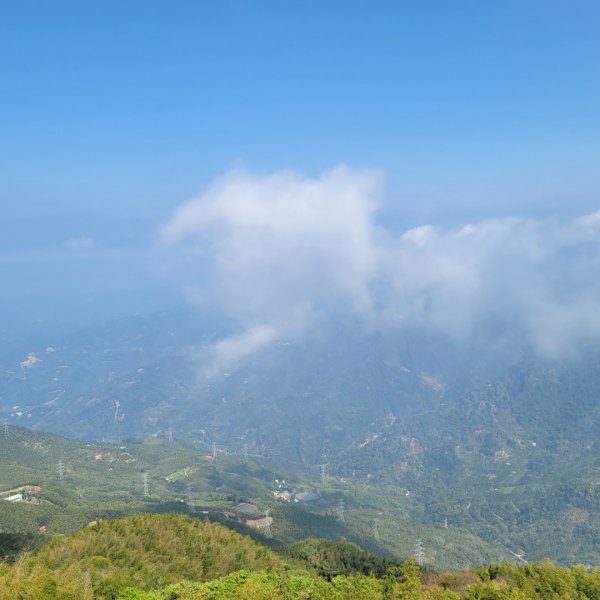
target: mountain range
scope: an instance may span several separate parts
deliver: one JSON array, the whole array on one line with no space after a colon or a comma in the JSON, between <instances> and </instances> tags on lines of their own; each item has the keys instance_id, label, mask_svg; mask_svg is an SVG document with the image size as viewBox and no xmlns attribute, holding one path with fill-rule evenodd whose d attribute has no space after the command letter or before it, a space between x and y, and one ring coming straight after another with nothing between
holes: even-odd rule
<instances>
[{"instance_id":1,"label":"mountain range","mask_svg":"<svg viewBox=\"0 0 600 600\"><path fill-rule=\"evenodd\" d=\"M4 351L1 365L0 416L6 423L68 436L87 442L115 442L151 435L172 438L215 456L256 461L274 473L285 472L346 500L349 509L367 505L381 519L404 520L446 535L468 534L481 541L480 560L487 552L519 561L549 557L560 562L600 563L600 350L591 344L572 357L539 358L518 345L493 342L490 332L459 341L427 330L374 331L350 322L329 322L314 335L279 341L220 372L207 372L212 347L233 329L230 324L181 310L119 320L34 347L17 356Z\"/></svg>"}]
</instances>

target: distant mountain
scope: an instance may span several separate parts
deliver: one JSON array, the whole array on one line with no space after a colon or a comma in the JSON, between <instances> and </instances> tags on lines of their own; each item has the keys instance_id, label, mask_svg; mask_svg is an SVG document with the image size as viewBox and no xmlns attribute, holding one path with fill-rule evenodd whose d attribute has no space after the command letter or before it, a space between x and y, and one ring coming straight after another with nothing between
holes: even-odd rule
<instances>
[{"instance_id":1,"label":"distant mountain","mask_svg":"<svg viewBox=\"0 0 600 600\"><path fill-rule=\"evenodd\" d=\"M469 386L501 370L494 357L482 352L481 344L459 343L440 336L412 331L391 335L366 332L353 323L333 323L308 339L281 341L242 362L235 368L206 377L207 348L232 330L228 324L198 318L192 312L174 311L149 316L124 319L78 333L45 347L33 348L0 363L0 417L12 423L84 439L122 439L143 434L164 432L171 426L183 437L226 445L239 451L245 446L303 464L318 463L324 454L361 442L370 425L382 420L403 419L426 406L437 407L448 388Z\"/></svg>"},{"instance_id":2,"label":"distant mountain","mask_svg":"<svg viewBox=\"0 0 600 600\"><path fill-rule=\"evenodd\" d=\"M249 456L318 483L323 464L323 487L334 491L354 486L357 505L369 505L376 511L399 513L434 531L468 531L499 552L518 560L552 558L565 562L600 563L600 351L589 346L580 356L559 360L543 360L506 345L491 346L486 331L478 339L458 341L426 331L370 332L352 323L330 323L314 335L298 340L283 340L243 361L234 369L206 377L207 348L232 330L231 326L181 311L122 320L60 340L48 348L34 348L3 363L0 388L0 415L8 422L88 440L119 440L146 435L171 435L223 455Z\"/></svg>"}]
</instances>

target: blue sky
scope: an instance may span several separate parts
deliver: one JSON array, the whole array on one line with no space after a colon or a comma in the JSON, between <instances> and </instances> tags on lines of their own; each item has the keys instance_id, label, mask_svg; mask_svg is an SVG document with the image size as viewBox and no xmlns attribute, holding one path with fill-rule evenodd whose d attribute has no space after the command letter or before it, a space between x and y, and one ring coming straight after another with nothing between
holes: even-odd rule
<instances>
[{"instance_id":1,"label":"blue sky","mask_svg":"<svg viewBox=\"0 0 600 600\"><path fill-rule=\"evenodd\" d=\"M138 256L156 240L158 230L180 203L199 194L213 179L239 163L259 174L289 168L314 176L341 163L383 170L386 178L383 207L378 217L388 228L400 230L426 222L449 224L500 216L554 217L573 216L597 209L600 189L600 4L590 1L506 1L336 2L25 2L4 6L0 23L1 88L0 99L0 250L4 275L15 301L44 289L58 298L68 286L74 294L81 286L130 298L120 310L146 306L135 293L152 290L158 305L176 297L151 275L153 269ZM70 258L71 270L64 268L65 241L92 238L94 245L82 263ZM92 252L103 268L86 268ZM41 267L37 251L52 268Z\"/></svg>"}]
</instances>

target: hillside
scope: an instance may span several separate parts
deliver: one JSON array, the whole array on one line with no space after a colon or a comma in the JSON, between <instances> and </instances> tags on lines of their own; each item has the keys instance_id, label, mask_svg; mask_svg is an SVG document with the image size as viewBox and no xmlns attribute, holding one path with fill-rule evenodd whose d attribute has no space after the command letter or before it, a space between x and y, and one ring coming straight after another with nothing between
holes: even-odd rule
<instances>
[{"instance_id":1,"label":"hillside","mask_svg":"<svg viewBox=\"0 0 600 600\"><path fill-rule=\"evenodd\" d=\"M423 501L413 508L413 517L435 523L445 522L475 532L486 540L498 542L515 551L537 559L549 556L565 564L577 561L598 564L600 529L600 381L597 368L599 354L595 352L570 363L539 363L515 366L505 375L465 393L448 389L444 405L435 410L424 410L413 424L387 428L365 449L356 449L342 459L341 473L391 486L404 486Z\"/></svg>"},{"instance_id":2,"label":"hillside","mask_svg":"<svg viewBox=\"0 0 600 600\"><path fill-rule=\"evenodd\" d=\"M285 559L253 541L219 525L180 515L144 515L94 523L71 535L58 537L38 550L24 555L13 565L0 565L0 600L109 600L276 599L379 599L404 598L416 600L546 599L595 600L600 592L600 574L577 567L561 568L548 563L527 566L493 565L465 572L439 573L422 571L414 560L393 564L361 552L347 544L328 544L314 540L307 544L290 548Z\"/></svg>"},{"instance_id":3,"label":"hillside","mask_svg":"<svg viewBox=\"0 0 600 600\"><path fill-rule=\"evenodd\" d=\"M427 540L429 564L450 568L510 558L510 554L495 545L490 545L468 532L415 521L391 493L380 495L381 489L328 476L321 482L314 473L312 478L297 472L261 465L256 459L230 456L217 452L216 459L211 451L163 438L148 438L123 445L81 443L48 434L10 427L0 438L0 452L4 459L0 465L0 530L6 534L23 536L23 546L27 547L55 535L72 532L89 522L118 515L145 512L176 512L196 514L224 524L276 546L312 537L345 538L376 553L401 558L412 554L416 540L424 535ZM294 497L316 496L310 501L276 499L283 490ZM20 546L16 538L6 539L8 557ZM340 500L345 502L343 522L338 511ZM272 521L268 529L264 528L267 509ZM372 531L375 520L380 524L377 536ZM20 494L19 503L5 500ZM143 484L146 475L147 495Z\"/></svg>"},{"instance_id":4,"label":"hillside","mask_svg":"<svg viewBox=\"0 0 600 600\"><path fill-rule=\"evenodd\" d=\"M279 514L271 529L275 540L286 542L316 535L345 536L371 549L398 556L410 555L418 538L425 538L430 563L446 568L505 559L600 563L600 429L600 350L591 344L579 355L555 360L536 358L522 349L488 347L484 333L475 341L457 341L425 331L410 330L387 334L365 331L348 323L333 323L311 338L281 342L250 357L229 372L206 379L207 346L228 330L228 323L214 324L185 311L126 319L75 334L31 353L37 360L22 355L5 362L0 389L0 412L7 422L77 437L93 445L72 455L116 488L108 494L79 479L79 467L72 469L73 499L81 506L87 496L106 499L103 509L130 513L150 504L186 500L188 483L201 498L202 508L230 509L234 495L264 503ZM320 490L315 500L293 508L286 502L272 503L275 479L293 481L298 491ZM99 439L117 442L95 466L90 465L90 454L103 453ZM140 498L142 472L151 478L151 500ZM55 475L59 460L71 460L66 450L43 467ZM6 480L5 490L31 480L28 476ZM80 526L99 512L95 508L73 522ZM346 504L345 522L336 517L340 499ZM158 438L177 440L169 449ZM376 540L373 532L376 519L381 527ZM184 447L200 454L200 463Z\"/></svg>"},{"instance_id":5,"label":"hillside","mask_svg":"<svg viewBox=\"0 0 600 600\"><path fill-rule=\"evenodd\" d=\"M141 515L90 524L80 531L68 537L57 537L34 553L24 555L13 569L5 570L0 588L11 589L9 597L16 597L23 593L39 598L52 589L68 590L72 594L84 598L93 592L94 597L113 597L117 591L127 585L136 585L146 589L159 587L185 579L208 581L241 569L264 570L281 566L283 561L266 548L221 526L196 519L174 515Z\"/></svg>"},{"instance_id":6,"label":"hillside","mask_svg":"<svg viewBox=\"0 0 600 600\"><path fill-rule=\"evenodd\" d=\"M250 598L262 600L274 600L280 598L291 600L383 600L394 599L419 600L548 600L556 598L574 600L594 600L600 593L600 578L598 573L588 573L582 568L558 568L549 563L535 564L528 568L503 565L495 565L472 572L465 572L422 575L415 564L409 561L396 569L390 569L383 578L362 575L338 576L329 583L308 574L283 572L257 573L242 571L205 584L185 583L168 587L159 593L144 593L134 589L124 590L119 600L244 600Z\"/></svg>"}]
</instances>

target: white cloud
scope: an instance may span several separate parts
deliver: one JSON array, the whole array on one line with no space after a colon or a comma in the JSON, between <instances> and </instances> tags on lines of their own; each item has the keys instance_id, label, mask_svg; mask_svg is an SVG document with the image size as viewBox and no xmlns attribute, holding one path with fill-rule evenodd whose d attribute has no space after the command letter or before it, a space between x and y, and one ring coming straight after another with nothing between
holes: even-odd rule
<instances>
[{"instance_id":1,"label":"white cloud","mask_svg":"<svg viewBox=\"0 0 600 600\"><path fill-rule=\"evenodd\" d=\"M576 219L574 225L583 228L587 228L600 229L600 210L595 212Z\"/></svg>"},{"instance_id":2,"label":"white cloud","mask_svg":"<svg viewBox=\"0 0 600 600\"><path fill-rule=\"evenodd\" d=\"M278 333L274 328L268 325L260 325L249 328L239 335L231 336L218 342L209 348L207 364L203 372L206 376L211 377L235 367L240 361L274 341L278 338Z\"/></svg>"},{"instance_id":3,"label":"white cloud","mask_svg":"<svg viewBox=\"0 0 600 600\"><path fill-rule=\"evenodd\" d=\"M401 236L401 240L405 242L409 242L417 246L422 246L428 242L434 233L434 228L429 225L424 225L413 228L407 231Z\"/></svg>"},{"instance_id":4,"label":"white cloud","mask_svg":"<svg viewBox=\"0 0 600 600\"><path fill-rule=\"evenodd\" d=\"M202 196L183 205L163 229L163 239L170 244L190 239L193 245L184 247L199 258L208 256L210 268L201 287L192 287L188 294L205 299L209 294L224 313L238 320L246 332L257 326L268 326L279 335L288 335L301 330L321 313L349 307L356 312L370 311L369 279L376 270L378 249L373 239L376 233L372 224L379 196L380 174L373 171L358 171L339 167L315 179L309 179L292 172L279 172L271 175L257 176L241 171L229 173L217 180Z\"/></svg>"},{"instance_id":5,"label":"white cloud","mask_svg":"<svg viewBox=\"0 0 600 600\"><path fill-rule=\"evenodd\" d=\"M200 197L181 206L162 230L162 237L203 272L187 281L196 298L208 299L226 315L236 320L242 333L217 344L213 349L216 363L232 365L278 338L302 333L321 318L337 314L358 316L373 326L389 327L415 323L465 337L486 321L504 322L507 334L525 336L541 353L554 354L571 349L584 340L600 337L600 229L600 211L565 224L514 218L488 220L447 230L426 223L397 236L375 225L375 216L381 201L381 174L375 171L351 169L341 166L312 179L287 171L262 176L236 170L216 180Z\"/></svg>"}]
</instances>

